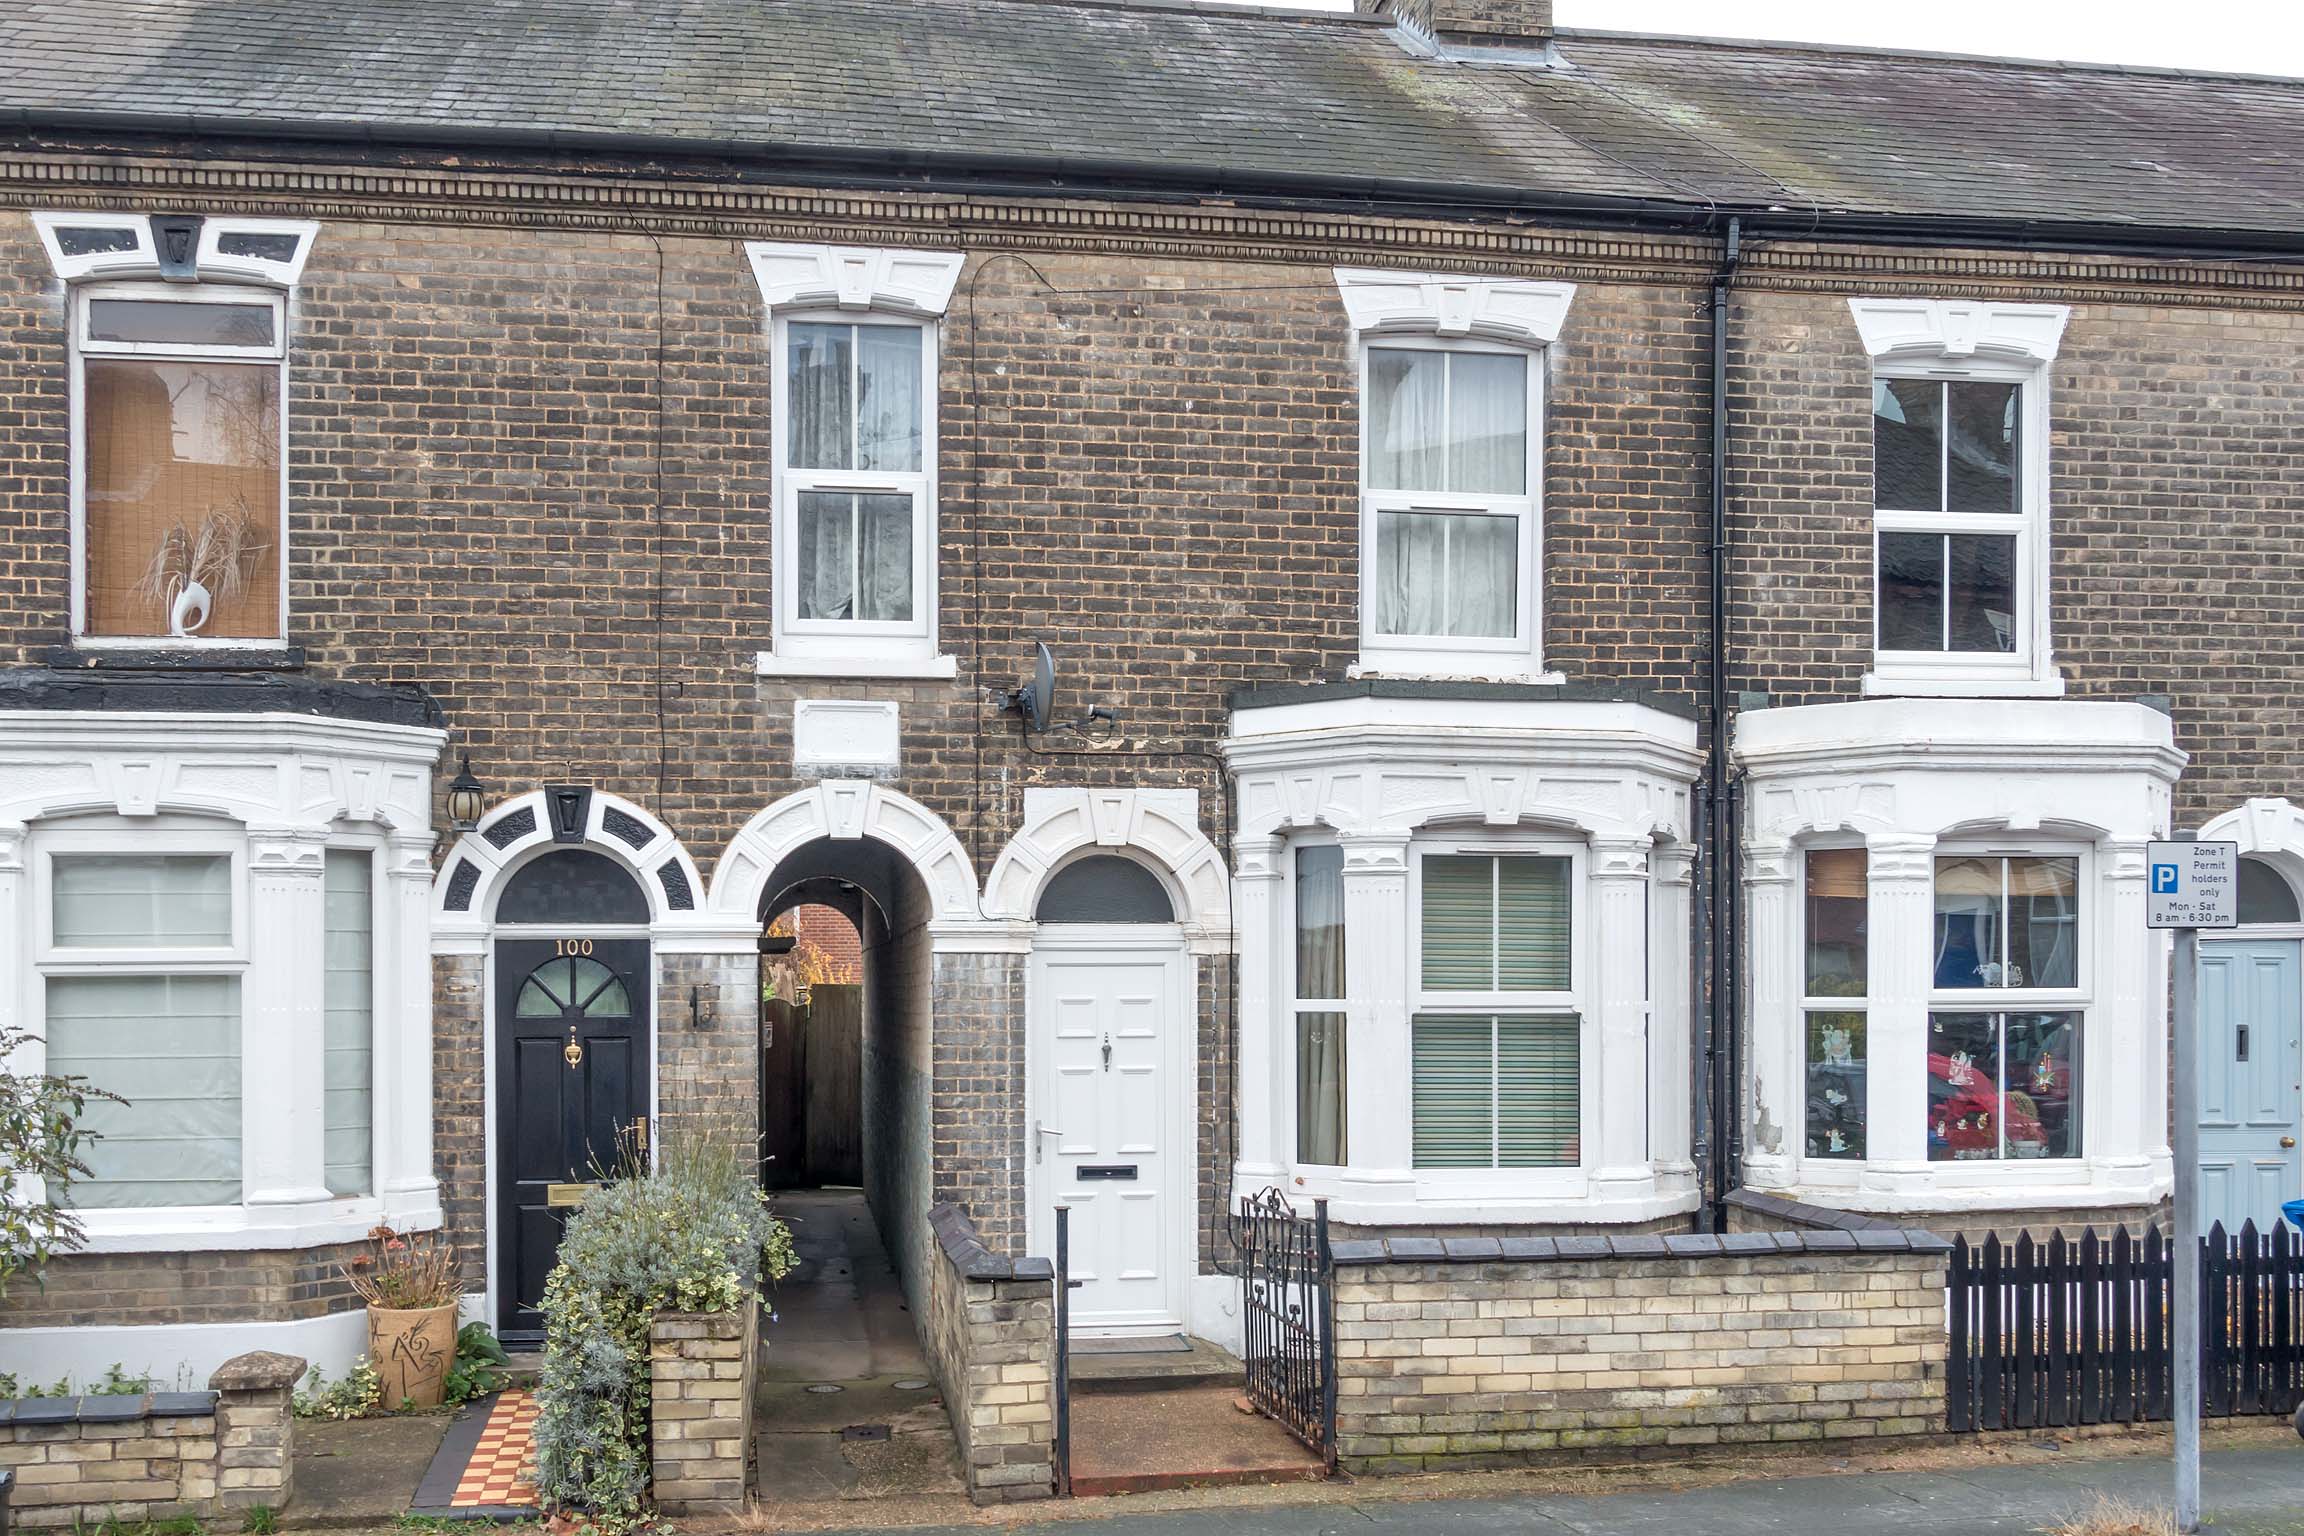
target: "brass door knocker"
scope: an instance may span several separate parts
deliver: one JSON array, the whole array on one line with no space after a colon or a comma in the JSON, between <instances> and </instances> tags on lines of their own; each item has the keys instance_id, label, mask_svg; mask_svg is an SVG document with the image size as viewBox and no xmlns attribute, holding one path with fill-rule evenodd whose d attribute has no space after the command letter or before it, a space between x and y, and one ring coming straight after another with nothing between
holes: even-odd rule
<instances>
[{"instance_id":1,"label":"brass door knocker","mask_svg":"<svg viewBox=\"0 0 2304 1536\"><path fill-rule=\"evenodd\" d=\"M569 1027L569 1038L562 1053L568 1067L574 1069L580 1066L584 1056L584 1049L576 1037L577 1032L576 1025L572 1022Z\"/></svg>"}]
</instances>

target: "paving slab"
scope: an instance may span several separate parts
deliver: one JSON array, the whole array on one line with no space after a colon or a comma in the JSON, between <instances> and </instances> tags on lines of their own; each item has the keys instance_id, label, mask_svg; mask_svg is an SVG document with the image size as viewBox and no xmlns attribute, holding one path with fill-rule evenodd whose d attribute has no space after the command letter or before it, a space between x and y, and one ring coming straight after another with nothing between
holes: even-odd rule
<instances>
[{"instance_id":1,"label":"paving slab","mask_svg":"<svg viewBox=\"0 0 2304 1536\"><path fill-rule=\"evenodd\" d=\"M1186 1388L1168 1385L1139 1392L1107 1392L1075 1398L1071 1408L1072 1471L1074 1491L1086 1495L1267 1482L1314 1480L1326 1476L1324 1464L1272 1419L1241 1410L1236 1386Z\"/></svg>"},{"instance_id":2,"label":"paving slab","mask_svg":"<svg viewBox=\"0 0 2304 1536\"><path fill-rule=\"evenodd\" d=\"M350 1421L298 1420L294 1432L295 1497L289 1511L298 1523L363 1524L390 1523L410 1508L413 1497L451 1422L451 1414L439 1413Z\"/></svg>"}]
</instances>

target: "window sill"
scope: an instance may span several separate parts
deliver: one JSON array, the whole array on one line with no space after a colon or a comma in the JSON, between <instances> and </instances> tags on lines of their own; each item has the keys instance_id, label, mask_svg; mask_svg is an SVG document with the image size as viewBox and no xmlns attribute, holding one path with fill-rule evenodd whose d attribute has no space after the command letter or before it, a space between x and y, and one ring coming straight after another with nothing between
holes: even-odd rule
<instances>
[{"instance_id":1,"label":"window sill","mask_svg":"<svg viewBox=\"0 0 2304 1536\"><path fill-rule=\"evenodd\" d=\"M92 640L84 638L50 649L46 664L60 670L190 671L304 670L306 659L303 647L284 642L253 641L211 645L189 645L157 640Z\"/></svg>"},{"instance_id":2,"label":"window sill","mask_svg":"<svg viewBox=\"0 0 2304 1536\"><path fill-rule=\"evenodd\" d=\"M951 655L889 658L779 655L769 650L756 653L755 675L763 677L945 681L957 678L957 658Z\"/></svg>"},{"instance_id":3,"label":"window sill","mask_svg":"<svg viewBox=\"0 0 2304 1536\"><path fill-rule=\"evenodd\" d=\"M436 1190L279 1206L228 1206L82 1210L86 1240L75 1252L117 1254L296 1249L361 1241L380 1222L404 1231L437 1231L445 1222Z\"/></svg>"},{"instance_id":4,"label":"window sill","mask_svg":"<svg viewBox=\"0 0 2304 1536\"><path fill-rule=\"evenodd\" d=\"M2055 698L2064 696L2065 684L2061 671L2051 671L2045 678L2006 672L1981 672L1965 675L1940 671L1912 672L1884 667L1865 673L1860 683L1864 696L1889 696L1959 698L1970 697Z\"/></svg>"},{"instance_id":5,"label":"window sill","mask_svg":"<svg viewBox=\"0 0 2304 1536\"><path fill-rule=\"evenodd\" d=\"M1432 657L1400 657L1366 656L1346 668L1345 679L1355 681L1367 678L1412 681L1464 681L1554 685L1567 682L1565 673L1544 670L1533 660L1513 661L1498 657L1481 660L1444 660Z\"/></svg>"}]
</instances>

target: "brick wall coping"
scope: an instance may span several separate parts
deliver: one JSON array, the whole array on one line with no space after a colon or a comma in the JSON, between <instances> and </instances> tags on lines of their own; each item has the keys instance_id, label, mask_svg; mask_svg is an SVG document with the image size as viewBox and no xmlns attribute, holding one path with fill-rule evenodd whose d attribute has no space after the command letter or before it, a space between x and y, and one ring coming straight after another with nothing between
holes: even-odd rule
<instances>
[{"instance_id":1,"label":"brick wall coping","mask_svg":"<svg viewBox=\"0 0 2304 1536\"><path fill-rule=\"evenodd\" d=\"M1232 711L1285 706L1356 697L1482 701L1546 701L1634 703L1682 718L1697 719L1699 711L1693 702L1627 684L1604 681L1578 681L1555 684L1506 683L1470 681L1366 678L1299 685L1245 687L1234 691L1227 700Z\"/></svg>"},{"instance_id":2,"label":"brick wall coping","mask_svg":"<svg viewBox=\"0 0 2304 1536\"><path fill-rule=\"evenodd\" d=\"M437 701L417 685L353 683L282 673L166 672L110 673L25 667L0 675L0 710L283 713L407 726L440 727L446 719Z\"/></svg>"},{"instance_id":3,"label":"brick wall coping","mask_svg":"<svg viewBox=\"0 0 2304 1536\"><path fill-rule=\"evenodd\" d=\"M1854 1232L1903 1230L1896 1222L1859 1213L1831 1209L1745 1189L1738 1189L1725 1196L1725 1203L1739 1209L1812 1228Z\"/></svg>"},{"instance_id":4,"label":"brick wall coping","mask_svg":"<svg viewBox=\"0 0 2304 1536\"><path fill-rule=\"evenodd\" d=\"M1332 1247L1336 1264L1360 1266L1406 1263L1584 1262L1614 1260L1682 1261L1823 1253L1840 1254L1949 1254L1952 1244L1929 1232L1896 1230L1856 1232L1831 1230L1806 1232L1502 1238L1479 1237L1453 1238L1402 1237L1337 1241Z\"/></svg>"},{"instance_id":5,"label":"brick wall coping","mask_svg":"<svg viewBox=\"0 0 2304 1536\"><path fill-rule=\"evenodd\" d=\"M1010 1259L993 1253L983 1244L962 1208L947 1201L931 1207L928 1220L947 1261L966 1279L978 1281L1027 1280L1053 1280L1053 1265L1049 1259L1029 1257Z\"/></svg>"},{"instance_id":6,"label":"brick wall coping","mask_svg":"<svg viewBox=\"0 0 2304 1536\"><path fill-rule=\"evenodd\" d=\"M0 1400L0 1427L124 1423L148 1419L203 1416L215 1413L218 1394L212 1390L162 1393L93 1395Z\"/></svg>"}]
</instances>

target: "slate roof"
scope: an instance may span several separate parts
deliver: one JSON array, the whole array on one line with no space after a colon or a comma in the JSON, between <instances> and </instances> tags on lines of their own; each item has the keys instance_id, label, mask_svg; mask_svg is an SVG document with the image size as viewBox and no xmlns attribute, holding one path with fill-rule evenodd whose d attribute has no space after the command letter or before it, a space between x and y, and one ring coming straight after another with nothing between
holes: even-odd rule
<instances>
[{"instance_id":1,"label":"slate roof","mask_svg":"<svg viewBox=\"0 0 2304 1536\"><path fill-rule=\"evenodd\" d=\"M1295 12L1198 10L1156 0L311 0L307 0L15 0L0 16L0 130L70 126L450 144L513 136L530 142L839 163L870 159L1041 176L1404 195L1437 203L1780 210L1788 214L2007 219L2120 228L2304 234L2304 82L1581 32L1561 35L1556 66L1426 58L1374 19Z\"/></svg>"}]
</instances>

